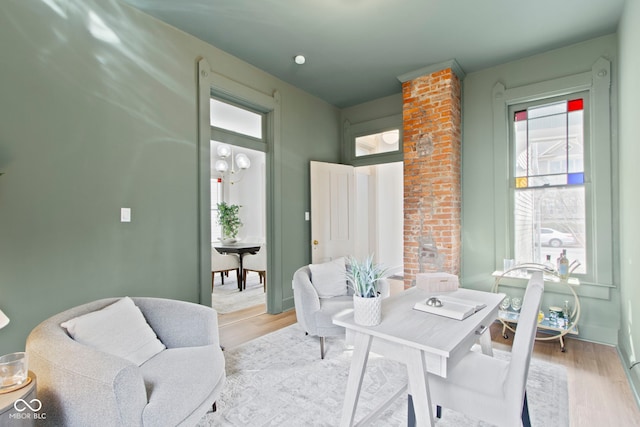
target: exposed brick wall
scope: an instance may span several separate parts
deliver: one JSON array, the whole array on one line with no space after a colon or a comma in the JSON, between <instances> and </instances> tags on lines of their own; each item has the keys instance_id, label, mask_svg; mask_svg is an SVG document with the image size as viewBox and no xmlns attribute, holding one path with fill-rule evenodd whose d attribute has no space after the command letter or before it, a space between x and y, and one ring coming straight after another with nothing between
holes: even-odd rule
<instances>
[{"instance_id":1,"label":"exposed brick wall","mask_svg":"<svg viewBox=\"0 0 640 427\"><path fill-rule=\"evenodd\" d=\"M439 271L460 274L461 230L461 85L458 77L450 67L403 83L404 181L404 270L405 286L413 283L416 273Z\"/></svg>"}]
</instances>

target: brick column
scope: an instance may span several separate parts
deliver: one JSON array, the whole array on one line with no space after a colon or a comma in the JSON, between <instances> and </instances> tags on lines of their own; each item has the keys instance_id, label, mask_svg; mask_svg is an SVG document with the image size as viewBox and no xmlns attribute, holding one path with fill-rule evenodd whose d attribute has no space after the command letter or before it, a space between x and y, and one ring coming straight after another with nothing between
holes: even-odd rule
<instances>
[{"instance_id":1,"label":"brick column","mask_svg":"<svg viewBox=\"0 0 640 427\"><path fill-rule=\"evenodd\" d=\"M404 165L404 273L405 285L411 285L419 272L444 272L460 274L461 226L461 81L452 68L445 68L402 82L403 95Z\"/></svg>"}]
</instances>

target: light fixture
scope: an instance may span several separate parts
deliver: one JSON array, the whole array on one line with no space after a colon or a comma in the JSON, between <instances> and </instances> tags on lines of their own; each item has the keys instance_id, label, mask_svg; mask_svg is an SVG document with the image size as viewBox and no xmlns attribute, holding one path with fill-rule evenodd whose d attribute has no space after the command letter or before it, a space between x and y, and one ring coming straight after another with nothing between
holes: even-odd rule
<instances>
[{"instance_id":1,"label":"light fixture","mask_svg":"<svg viewBox=\"0 0 640 427\"><path fill-rule=\"evenodd\" d=\"M294 62L299 65L303 65L306 61L306 58L302 55L299 54L294 57Z\"/></svg>"},{"instance_id":2,"label":"light fixture","mask_svg":"<svg viewBox=\"0 0 640 427\"><path fill-rule=\"evenodd\" d=\"M5 326L9 324L10 320L2 311L1 309L0 311L0 329L4 328Z\"/></svg>"},{"instance_id":3,"label":"light fixture","mask_svg":"<svg viewBox=\"0 0 640 427\"><path fill-rule=\"evenodd\" d=\"M219 144L216 151L217 151L218 156L224 159L232 154L232 151L230 146L226 144Z\"/></svg>"},{"instance_id":4,"label":"light fixture","mask_svg":"<svg viewBox=\"0 0 640 427\"><path fill-rule=\"evenodd\" d=\"M391 145L397 144L399 140L399 129L395 129L390 131L384 132L382 134L382 139L386 144Z\"/></svg>"},{"instance_id":5,"label":"light fixture","mask_svg":"<svg viewBox=\"0 0 640 427\"><path fill-rule=\"evenodd\" d=\"M232 147L226 144L219 144L217 147L216 152L219 158L214 164L215 170L221 174L223 179L227 173L228 175L228 181L232 184L239 182L242 178L242 172L250 168L251 164L249 157L244 153L239 153L234 157ZM231 158L231 166L227 163L227 158Z\"/></svg>"}]
</instances>

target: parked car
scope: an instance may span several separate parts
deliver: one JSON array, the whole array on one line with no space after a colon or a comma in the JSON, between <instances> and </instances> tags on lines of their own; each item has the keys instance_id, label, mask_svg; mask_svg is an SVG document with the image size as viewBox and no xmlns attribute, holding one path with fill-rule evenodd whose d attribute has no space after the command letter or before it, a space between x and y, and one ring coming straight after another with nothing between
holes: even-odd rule
<instances>
[{"instance_id":1,"label":"parked car","mask_svg":"<svg viewBox=\"0 0 640 427\"><path fill-rule=\"evenodd\" d=\"M540 241L541 245L550 246L555 247L555 248L568 245L572 245L576 243L574 236L570 233L562 232L554 229L548 228L540 228Z\"/></svg>"}]
</instances>

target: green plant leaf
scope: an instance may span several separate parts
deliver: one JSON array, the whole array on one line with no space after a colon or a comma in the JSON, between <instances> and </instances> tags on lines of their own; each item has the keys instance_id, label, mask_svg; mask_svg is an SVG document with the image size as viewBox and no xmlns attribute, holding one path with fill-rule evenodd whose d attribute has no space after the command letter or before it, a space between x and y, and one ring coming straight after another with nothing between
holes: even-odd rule
<instances>
[{"instance_id":1,"label":"green plant leaf","mask_svg":"<svg viewBox=\"0 0 640 427\"><path fill-rule=\"evenodd\" d=\"M347 281L354 291L355 294L361 297L370 298L376 297L378 293L378 284L379 280L385 277L386 269L381 266L374 263L373 260L373 253L367 259L361 262L354 257L349 258L350 267L347 270Z\"/></svg>"},{"instance_id":2,"label":"green plant leaf","mask_svg":"<svg viewBox=\"0 0 640 427\"><path fill-rule=\"evenodd\" d=\"M225 238L236 238L240 228L243 225L239 217L239 210L241 206L233 204L228 204L225 202L221 202L217 204L218 211L217 216L218 223L222 226L222 233Z\"/></svg>"}]
</instances>

